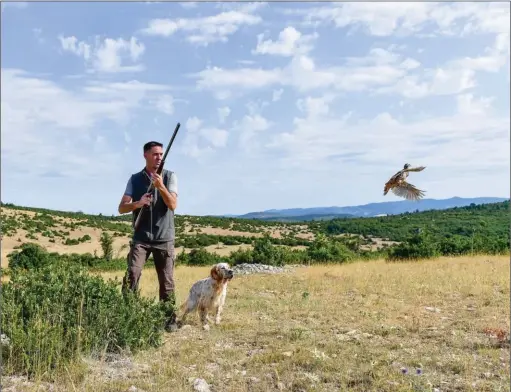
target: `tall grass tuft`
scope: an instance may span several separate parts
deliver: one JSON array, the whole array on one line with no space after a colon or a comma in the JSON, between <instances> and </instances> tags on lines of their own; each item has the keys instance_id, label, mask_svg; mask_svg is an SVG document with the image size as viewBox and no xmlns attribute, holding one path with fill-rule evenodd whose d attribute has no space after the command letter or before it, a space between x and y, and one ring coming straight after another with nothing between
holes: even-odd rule
<instances>
[{"instance_id":1,"label":"tall grass tuft","mask_svg":"<svg viewBox=\"0 0 511 392\"><path fill-rule=\"evenodd\" d=\"M162 342L164 319L164 310L161 305L136 293L121 294L119 283L111 280L105 281L100 277L88 275L84 267L61 262L56 262L34 269L16 269L12 271L9 283L3 284L2 293L2 333L9 337L10 343L2 348L4 374L26 375L31 378L52 380L68 366L82 356L95 356L106 352L113 353L128 350L132 352L149 347L158 347Z\"/></svg>"}]
</instances>

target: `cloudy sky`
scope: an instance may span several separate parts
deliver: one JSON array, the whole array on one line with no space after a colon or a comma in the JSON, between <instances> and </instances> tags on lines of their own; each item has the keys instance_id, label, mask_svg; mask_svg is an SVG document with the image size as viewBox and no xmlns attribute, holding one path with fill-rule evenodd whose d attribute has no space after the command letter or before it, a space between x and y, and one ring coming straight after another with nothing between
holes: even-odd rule
<instances>
[{"instance_id":1,"label":"cloudy sky","mask_svg":"<svg viewBox=\"0 0 511 392\"><path fill-rule=\"evenodd\" d=\"M510 197L509 3L162 3L56 3L2 4L1 144L2 162L2 201L16 204L114 215L130 174L143 168L142 144L153 139L167 145L177 121L182 125L165 167L177 172L179 183L179 214L211 214L240 213L275 208L354 205L399 199L392 195L382 196L384 182L405 163L428 166L423 173L412 173L410 181L435 198L490 196Z\"/></svg>"}]
</instances>

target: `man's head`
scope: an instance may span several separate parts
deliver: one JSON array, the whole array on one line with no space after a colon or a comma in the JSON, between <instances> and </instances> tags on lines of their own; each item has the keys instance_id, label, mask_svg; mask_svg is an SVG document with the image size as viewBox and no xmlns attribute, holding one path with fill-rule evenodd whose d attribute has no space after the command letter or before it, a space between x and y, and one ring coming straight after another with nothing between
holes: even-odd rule
<instances>
[{"instance_id":1,"label":"man's head","mask_svg":"<svg viewBox=\"0 0 511 392\"><path fill-rule=\"evenodd\" d=\"M144 145L144 157L146 161L146 167L152 170L156 170L160 164L163 156L163 146L161 143L154 141L150 141Z\"/></svg>"}]
</instances>

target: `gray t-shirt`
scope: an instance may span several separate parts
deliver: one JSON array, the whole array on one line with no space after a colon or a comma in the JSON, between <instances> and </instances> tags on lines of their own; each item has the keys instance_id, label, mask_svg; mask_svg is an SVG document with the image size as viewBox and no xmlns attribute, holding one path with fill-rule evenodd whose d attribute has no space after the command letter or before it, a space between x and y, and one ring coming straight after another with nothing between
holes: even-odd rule
<instances>
[{"instance_id":1,"label":"gray t-shirt","mask_svg":"<svg viewBox=\"0 0 511 392\"><path fill-rule=\"evenodd\" d=\"M174 171L171 175L170 179L169 184L166 188L171 192L175 193L177 196L178 192L177 177L175 173ZM125 190L124 195L129 196L131 197L133 193L133 189L132 185L131 176L130 179L129 179Z\"/></svg>"}]
</instances>

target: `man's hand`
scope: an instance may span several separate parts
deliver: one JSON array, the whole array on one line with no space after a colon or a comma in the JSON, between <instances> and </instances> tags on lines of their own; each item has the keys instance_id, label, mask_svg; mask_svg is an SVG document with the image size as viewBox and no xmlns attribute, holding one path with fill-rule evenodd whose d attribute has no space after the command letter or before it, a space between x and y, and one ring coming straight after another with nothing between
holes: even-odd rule
<instances>
[{"instance_id":1,"label":"man's hand","mask_svg":"<svg viewBox=\"0 0 511 392\"><path fill-rule=\"evenodd\" d=\"M152 182L155 188L159 190L163 189L165 186L162 178L159 174L155 173L153 173L152 176Z\"/></svg>"},{"instance_id":2,"label":"man's hand","mask_svg":"<svg viewBox=\"0 0 511 392\"><path fill-rule=\"evenodd\" d=\"M152 200L152 195L151 193L147 193L142 196L142 198L137 202L137 208L140 208L146 205L150 205L150 204Z\"/></svg>"}]
</instances>

